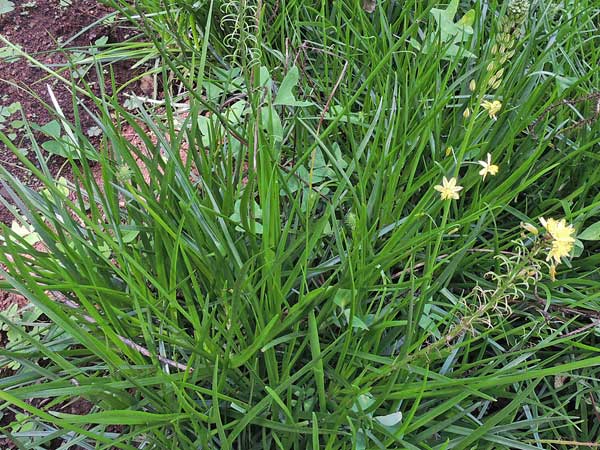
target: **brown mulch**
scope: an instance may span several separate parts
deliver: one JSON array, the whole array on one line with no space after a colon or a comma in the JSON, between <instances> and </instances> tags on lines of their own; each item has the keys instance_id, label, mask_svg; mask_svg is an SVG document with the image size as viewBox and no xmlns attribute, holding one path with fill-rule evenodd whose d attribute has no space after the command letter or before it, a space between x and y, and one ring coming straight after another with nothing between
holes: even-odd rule
<instances>
[{"instance_id":1,"label":"brown mulch","mask_svg":"<svg viewBox=\"0 0 600 450\"><path fill-rule=\"evenodd\" d=\"M0 311L5 311L10 305L16 304L20 307L25 306L28 302L23 296L16 294L0 290Z\"/></svg>"}]
</instances>

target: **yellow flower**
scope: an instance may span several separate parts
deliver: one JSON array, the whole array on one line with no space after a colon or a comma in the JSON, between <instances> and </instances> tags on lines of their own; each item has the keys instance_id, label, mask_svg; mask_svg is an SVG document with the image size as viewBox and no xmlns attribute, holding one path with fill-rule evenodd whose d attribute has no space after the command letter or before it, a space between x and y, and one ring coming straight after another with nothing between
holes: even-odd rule
<instances>
[{"instance_id":1,"label":"yellow flower","mask_svg":"<svg viewBox=\"0 0 600 450\"><path fill-rule=\"evenodd\" d=\"M497 118L496 114L500 111L502 107L502 103L500 101L496 100L492 101L492 102L484 100L481 104L481 105L488 113L489 117L495 120L497 120Z\"/></svg>"},{"instance_id":2,"label":"yellow flower","mask_svg":"<svg viewBox=\"0 0 600 450\"><path fill-rule=\"evenodd\" d=\"M454 151L453 146L448 146L445 151L445 156L447 157L453 154Z\"/></svg>"},{"instance_id":3,"label":"yellow flower","mask_svg":"<svg viewBox=\"0 0 600 450\"><path fill-rule=\"evenodd\" d=\"M468 108L470 107L466 107L464 111L463 110L463 115L464 119L468 119L470 117L471 113L470 109Z\"/></svg>"},{"instance_id":4,"label":"yellow flower","mask_svg":"<svg viewBox=\"0 0 600 450\"><path fill-rule=\"evenodd\" d=\"M437 185L433 188L440 193L442 200L455 199L459 199L459 195L458 192L464 188L457 185L457 180L454 176L449 180L444 176L442 181L442 185Z\"/></svg>"},{"instance_id":5,"label":"yellow flower","mask_svg":"<svg viewBox=\"0 0 600 450\"><path fill-rule=\"evenodd\" d=\"M472 93L473 92L476 90L476 81L473 79L472 79L469 84L469 89Z\"/></svg>"},{"instance_id":6,"label":"yellow flower","mask_svg":"<svg viewBox=\"0 0 600 450\"><path fill-rule=\"evenodd\" d=\"M560 264L562 257L567 257L570 255L574 245L575 239L573 236L575 230L572 225L566 223L565 219L556 220L551 218L547 220L540 217L540 221L553 241L547 256L546 261L553 260L553 264Z\"/></svg>"},{"instance_id":7,"label":"yellow flower","mask_svg":"<svg viewBox=\"0 0 600 450\"><path fill-rule=\"evenodd\" d=\"M488 173L493 176L497 174L499 167L491 162L491 154L487 152L487 161L478 161L478 163L484 168L479 171L479 173L483 178L484 181Z\"/></svg>"},{"instance_id":8,"label":"yellow flower","mask_svg":"<svg viewBox=\"0 0 600 450\"><path fill-rule=\"evenodd\" d=\"M573 243L575 239L572 235L576 232L572 225L567 225L566 220L564 219L556 220L551 218L547 220L542 217L540 221L542 225L550 235L554 241L561 241Z\"/></svg>"},{"instance_id":9,"label":"yellow flower","mask_svg":"<svg viewBox=\"0 0 600 450\"><path fill-rule=\"evenodd\" d=\"M573 242L561 241L555 240L552 242L552 246L547 256L546 261L553 259L556 264L560 264L562 257L567 257L570 255L573 248Z\"/></svg>"}]
</instances>

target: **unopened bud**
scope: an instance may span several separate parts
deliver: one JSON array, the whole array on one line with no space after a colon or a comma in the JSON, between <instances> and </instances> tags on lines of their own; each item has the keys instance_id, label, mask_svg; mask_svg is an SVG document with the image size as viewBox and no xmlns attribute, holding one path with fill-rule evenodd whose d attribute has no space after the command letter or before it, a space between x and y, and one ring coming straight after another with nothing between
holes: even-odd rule
<instances>
[{"instance_id":1,"label":"unopened bud","mask_svg":"<svg viewBox=\"0 0 600 450\"><path fill-rule=\"evenodd\" d=\"M531 233L535 235L538 235L539 233L538 229L533 225L529 223L521 222L520 225L522 228Z\"/></svg>"}]
</instances>

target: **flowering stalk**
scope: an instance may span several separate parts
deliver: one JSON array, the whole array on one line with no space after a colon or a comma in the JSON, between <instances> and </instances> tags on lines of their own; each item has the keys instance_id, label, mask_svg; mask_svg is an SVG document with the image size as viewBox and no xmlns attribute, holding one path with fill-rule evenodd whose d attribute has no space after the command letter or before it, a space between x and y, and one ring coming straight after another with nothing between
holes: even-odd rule
<instances>
[{"instance_id":1,"label":"flowering stalk","mask_svg":"<svg viewBox=\"0 0 600 450\"><path fill-rule=\"evenodd\" d=\"M530 4L529 0L510 0L506 14L500 21L499 32L496 38L496 41L492 47L491 52L494 58L487 66L487 71L493 74L488 81L488 86L492 89L496 89L500 86L504 72L504 67L515 54L515 47L521 35L521 28L527 17L529 12Z\"/></svg>"}]
</instances>

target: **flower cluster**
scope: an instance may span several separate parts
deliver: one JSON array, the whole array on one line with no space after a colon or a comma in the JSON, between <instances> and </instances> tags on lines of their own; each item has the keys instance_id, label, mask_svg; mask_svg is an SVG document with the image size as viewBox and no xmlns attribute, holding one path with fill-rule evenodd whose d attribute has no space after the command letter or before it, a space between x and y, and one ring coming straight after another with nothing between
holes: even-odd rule
<instances>
[{"instance_id":1,"label":"flower cluster","mask_svg":"<svg viewBox=\"0 0 600 450\"><path fill-rule=\"evenodd\" d=\"M572 225L566 223L566 219L556 220L551 218L547 220L543 218L539 218L542 225L546 230L548 238L551 242L551 246L547 256L547 261L552 261L553 266L560 264L562 257L566 257L570 255L574 245L575 239L574 235L575 231Z\"/></svg>"},{"instance_id":2,"label":"flower cluster","mask_svg":"<svg viewBox=\"0 0 600 450\"><path fill-rule=\"evenodd\" d=\"M489 117L493 119L493 120L497 120L497 113L501 110L502 106L501 102L497 100L492 101L488 101L484 100L485 101L482 101L481 105L488 113Z\"/></svg>"},{"instance_id":3,"label":"flower cluster","mask_svg":"<svg viewBox=\"0 0 600 450\"><path fill-rule=\"evenodd\" d=\"M556 266L561 263L562 258L570 257L574 248L576 240L574 236L575 230L573 226L567 223L565 219L556 220L552 218L546 219L542 217L540 221L546 232L543 239L540 241L540 245L536 246L537 249L546 252L546 261L550 263L549 268L550 278L554 281L556 273ZM536 237L539 235L539 231L534 225L527 223L521 223L521 227Z\"/></svg>"}]
</instances>

